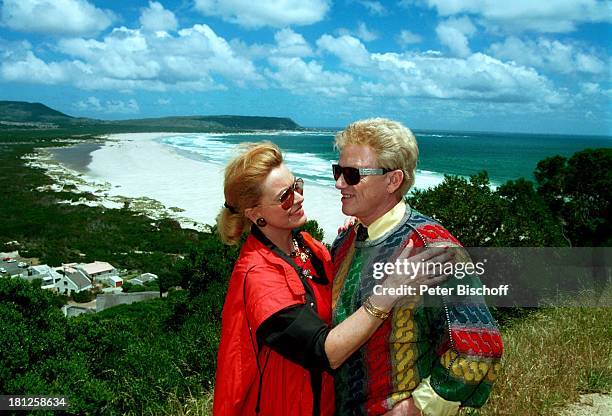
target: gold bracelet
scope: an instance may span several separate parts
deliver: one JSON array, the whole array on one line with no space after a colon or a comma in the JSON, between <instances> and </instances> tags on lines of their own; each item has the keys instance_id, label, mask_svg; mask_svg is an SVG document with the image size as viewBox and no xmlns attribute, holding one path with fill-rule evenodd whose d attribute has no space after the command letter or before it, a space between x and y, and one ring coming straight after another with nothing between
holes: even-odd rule
<instances>
[{"instance_id":1,"label":"gold bracelet","mask_svg":"<svg viewBox=\"0 0 612 416\"><path fill-rule=\"evenodd\" d=\"M383 310L379 308L374 305L373 304L370 298L369 296L363 304L363 306L367 313L373 317L380 319L384 321L385 320L389 317L390 313Z\"/></svg>"}]
</instances>

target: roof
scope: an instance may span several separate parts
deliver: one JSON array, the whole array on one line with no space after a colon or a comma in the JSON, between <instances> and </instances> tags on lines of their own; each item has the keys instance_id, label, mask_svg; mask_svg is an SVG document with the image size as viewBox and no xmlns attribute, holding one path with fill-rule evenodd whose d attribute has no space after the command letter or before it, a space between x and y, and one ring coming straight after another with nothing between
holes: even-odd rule
<instances>
[{"instance_id":1,"label":"roof","mask_svg":"<svg viewBox=\"0 0 612 416\"><path fill-rule=\"evenodd\" d=\"M139 280L143 282L147 282L158 279L158 276L152 273L144 273L140 276Z\"/></svg>"},{"instance_id":2,"label":"roof","mask_svg":"<svg viewBox=\"0 0 612 416\"><path fill-rule=\"evenodd\" d=\"M107 262L94 261L93 263L83 264L78 267L89 275L97 274L106 272L110 272L115 270L114 266L113 266Z\"/></svg>"},{"instance_id":3,"label":"roof","mask_svg":"<svg viewBox=\"0 0 612 416\"><path fill-rule=\"evenodd\" d=\"M44 274L54 269L45 264L43 265L32 266L29 268L33 270L38 274Z\"/></svg>"},{"instance_id":4,"label":"roof","mask_svg":"<svg viewBox=\"0 0 612 416\"><path fill-rule=\"evenodd\" d=\"M77 270L76 272L72 273L67 273L66 276L69 279L77 286L79 290L91 285L91 282L81 271Z\"/></svg>"},{"instance_id":5,"label":"roof","mask_svg":"<svg viewBox=\"0 0 612 416\"><path fill-rule=\"evenodd\" d=\"M115 276L110 276L108 279L112 280L114 282L123 282L123 279L119 277Z\"/></svg>"}]
</instances>

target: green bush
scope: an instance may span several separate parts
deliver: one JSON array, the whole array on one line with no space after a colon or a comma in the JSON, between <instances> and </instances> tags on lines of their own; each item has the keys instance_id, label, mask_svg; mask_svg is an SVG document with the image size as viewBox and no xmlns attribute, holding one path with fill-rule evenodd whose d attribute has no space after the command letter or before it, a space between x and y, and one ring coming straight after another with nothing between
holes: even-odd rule
<instances>
[{"instance_id":1,"label":"green bush","mask_svg":"<svg viewBox=\"0 0 612 416\"><path fill-rule=\"evenodd\" d=\"M71 296L72 300L78 303L86 303L92 301L95 297L95 296L92 291L88 290L84 290L84 291L77 292L73 292Z\"/></svg>"}]
</instances>

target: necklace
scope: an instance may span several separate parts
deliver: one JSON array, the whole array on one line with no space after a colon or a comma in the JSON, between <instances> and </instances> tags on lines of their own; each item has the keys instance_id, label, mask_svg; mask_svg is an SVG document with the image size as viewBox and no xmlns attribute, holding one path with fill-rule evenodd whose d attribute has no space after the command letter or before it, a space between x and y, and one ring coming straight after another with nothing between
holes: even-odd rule
<instances>
[{"instance_id":1,"label":"necklace","mask_svg":"<svg viewBox=\"0 0 612 416\"><path fill-rule=\"evenodd\" d=\"M306 262L310 257L311 256L311 252L309 248L305 247L301 247L297 240L298 239L293 238L292 241L292 250L290 254L291 257L298 257L298 255L302 262Z\"/></svg>"}]
</instances>

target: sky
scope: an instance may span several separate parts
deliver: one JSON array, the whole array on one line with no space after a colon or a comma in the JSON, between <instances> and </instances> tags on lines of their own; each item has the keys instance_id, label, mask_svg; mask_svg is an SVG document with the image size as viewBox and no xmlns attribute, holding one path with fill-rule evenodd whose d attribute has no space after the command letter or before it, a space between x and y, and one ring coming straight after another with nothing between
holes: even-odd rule
<instances>
[{"instance_id":1,"label":"sky","mask_svg":"<svg viewBox=\"0 0 612 416\"><path fill-rule=\"evenodd\" d=\"M370 117L394 118L414 129L612 135L612 62L610 55L612 32L612 0L407 0L385 1L357 0L181 0L142 1L88 0L0 0L0 99L40 102L70 115L107 119L120 119L183 115L230 114L289 117L304 127L342 127L355 120Z\"/></svg>"}]
</instances>

